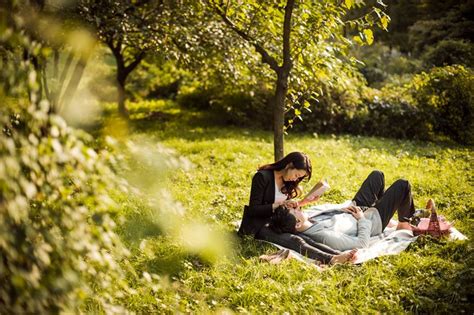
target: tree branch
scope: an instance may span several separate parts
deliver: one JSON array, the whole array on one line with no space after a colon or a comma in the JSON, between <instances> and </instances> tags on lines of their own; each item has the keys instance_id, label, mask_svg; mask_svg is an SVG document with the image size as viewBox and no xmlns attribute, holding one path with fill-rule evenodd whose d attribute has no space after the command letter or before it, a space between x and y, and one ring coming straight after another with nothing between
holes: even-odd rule
<instances>
[{"instance_id":1,"label":"tree branch","mask_svg":"<svg viewBox=\"0 0 474 315\"><path fill-rule=\"evenodd\" d=\"M61 98L59 110L64 107L68 106L78 87L86 66L91 54L85 53L81 56L79 56L72 74L68 84L65 91Z\"/></svg>"},{"instance_id":2,"label":"tree branch","mask_svg":"<svg viewBox=\"0 0 474 315\"><path fill-rule=\"evenodd\" d=\"M275 72L279 72L280 68L276 60L271 56L268 53L261 45L256 42L256 40L235 25L219 7L213 6L216 13L222 18L223 22L227 25L236 33L242 38L253 46L256 50L262 57L263 62L268 64ZM295 0L290 0L293 1Z\"/></svg>"},{"instance_id":3,"label":"tree branch","mask_svg":"<svg viewBox=\"0 0 474 315\"><path fill-rule=\"evenodd\" d=\"M122 43L121 39L118 40L117 45L114 45L113 40L114 39L107 39L106 42L113 54L116 59L118 68L124 67L123 60L123 56L121 52L121 43Z\"/></svg>"},{"instance_id":4,"label":"tree branch","mask_svg":"<svg viewBox=\"0 0 474 315\"><path fill-rule=\"evenodd\" d=\"M315 36L311 37L311 36L301 41L303 44L298 48L299 47L295 47L293 50L293 60L298 60L299 57L310 43L312 42L316 44L319 42L317 41L315 41L311 38L315 38ZM309 33L310 34L317 34L320 28L319 26L314 26L314 24L312 28Z\"/></svg>"},{"instance_id":5,"label":"tree branch","mask_svg":"<svg viewBox=\"0 0 474 315\"><path fill-rule=\"evenodd\" d=\"M146 54L146 52L144 51L140 51L140 52L136 57L134 61L129 64L125 67L125 72L127 76L131 71L136 68L141 61L142 61Z\"/></svg>"},{"instance_id":6,"label":"tree branch","mask_svg":"<svg viewBox=\"0 0 474 315\"><path fill-rule=\"evenodd\" d=\"M46 68L47 64L46 61L45 61L41 68L41 77L43 81L43 86L46 98L51 102L51 94L48 85L48 83L46 75Z\"/></svg>"},{"instance_id":7,"label":"tree branch","mask_svg":"<svg viewBox=\"0 0 474 315\"><path fill-rule=\"evenodd\" d=\"M350 23L354 23L360 21L362 21L366 16L370 15L375 12L374 8L373 8L368 12L359 17L353 19L349 19L341 22L345 23L344 24Z\"/></svg>"},{"instance_id":8,"label":"tree branch","mask_svg":"<svg viewBox=\"0 0 474 315\"><path fill-rule=\"evenodd\" d=\"M290 35L291 31L291 19L295 1L293 0L288 0L285 9L284 23L283 30L283 63L282 68L288 71L291 69L292 62L291 59Z\"/></svg>"},{"instance_id":9,"label":"tree branch","mask_svg":"<svg viewBox=\"0 0 474 315\"><path fill-rule=\"evenodd\" d=\"M54 93L53 102L54 106L58 106L59 98L61 94L66 82L65 82L67 74L68 74L74 56L72 51L71 51L68 56L63 67L60 77Z\"/></svg>"}]
</instances>

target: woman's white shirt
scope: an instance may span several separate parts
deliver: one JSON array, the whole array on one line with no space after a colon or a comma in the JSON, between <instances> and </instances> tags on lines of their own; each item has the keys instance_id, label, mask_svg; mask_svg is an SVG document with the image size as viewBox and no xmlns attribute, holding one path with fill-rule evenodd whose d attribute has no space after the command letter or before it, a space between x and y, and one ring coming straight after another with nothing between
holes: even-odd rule
<instances>
[{"instance_id":1,"label":"woman's white shirt","mask_svg":"<svg viewBox=\"0 0 474 315\"><path fill-rule=\"evenodd\" d=\"M280 190L275 180L275 203L281 203L286 200L287 200L287 195L283 194Z\"/></svg>"}]
</instances>

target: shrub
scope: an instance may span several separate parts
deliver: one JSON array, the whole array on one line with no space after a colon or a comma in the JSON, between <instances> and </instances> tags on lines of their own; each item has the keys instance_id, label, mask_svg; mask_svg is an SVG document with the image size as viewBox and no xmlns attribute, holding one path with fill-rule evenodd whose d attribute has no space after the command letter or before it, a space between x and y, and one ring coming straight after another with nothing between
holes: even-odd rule
<instances>
[{"instance_id":1,"label":"shrub","mask_svg":"<svg viewBox=\"0 0 474 315\"><path fill-rule=\"evenodd\" d=\"M423 55L422 58L424 62L428 67L449 65L458 64L469 66L474 64L474 44L467 42L459 40L443 40L439 42L434 46L429 47Z\"/></svg>"},{"instance_id":2,"label":"shrub","mask_svg":"<svg viewBox=\"0 0 474 315\"><path fill-rule=\"evenodd\" d=\"M109 195L110 190L118 189L119 183L109 166L114 163L113 157L105 152L99 154L84 144L88 137L67 127L64 121L56 115L48 115L48 106L44 102L40 111L31 106L28 110L18 110L14 113L3 110L0 116L3 132L0 138L0 257L0 313L54 313L62 311L76 311L86 299L106 311L111 309L114 297L127 292L127 287L122 280L125 275L118 261L128 253L114 232L115 223L112 218L115 206Z\"/></svg>"},{"instance_id":3,"label":"shrub","mask_svg":"<svg viewBox=\"0 0 474 315\"><path fill-rule=\"evenodd\" d=\"M399 138L411 138L427 140L433 140L437 135L446 136L465 145L474 143L473 104L474 84L472 70L463 67L458 65L432 69L429 73L423 73L413 76L406 85L388 84L379 90L366 87L363 83L356 83L350 88L343 89L335 87L327 87L324 96L317 101L311 100L311 112L302 112L303 122L295 124L295 130L328 133L346 133Z\"/></svg>"},{"instance_id":4,"label":"shrub","mask_svg":"<svg viewBox=\"0 0 474 315\"><path fill-rule=\"evenodd\" d=\"M294 124L294 130L304 130L316 132L331 133L338 133L347 131L350 122L356 114L362 104L361 91L366 88L366 83L361 75L350 77L340 77L340 82L345 82L344 86L340 85L327 85L321 82L320 95L314 98L306 100L310 103L309 111L303 109L301 115L302 121Z\"/></svg>"},{"instance_id":5,"label":"shrub","mask_svg":"<svg viewBox=\"0 0 474 315\"><path fill-rule=\"evenodd\" d=\"M183 87L180 91L177 97L177 101L182 107L200 110L206 110L210 109L211 104L213 100L216 96L218 92L212 88L190 87Z\"/></svg>"},{"instance_id":6,"label":"shrub","mask_svg":"<svg viewBox=\"0 0 474 315\"><path fill-rule=\"evenodd\" d=\"M209 110L219 116L221 121L227 124L255 127L266 129L271 129L273 120L273 111L270 102L273 92L261 86L254 87L244 86L228 86L224 88L215 83L206 87L198 86L183 86L177 98L179 104L184 107L200 110Z\"/></svg>"},{"instance_id":7,"label":"shrub","mask_svg":"<svg viewBox=\"0 0 474 315\"><path fill-rule=\"evenodd\" d=\"M407 93L406 88L398 86L389 85L379 90L375 90L367 89L363 96L363 104L354 117L347 131L353 133L374 136L379 136L397 138L404 138L431 139L433 136L431 129L424 119L424 114L421 109L417 107L412 97Z\"/></svg>"},{"instance_id":8,"label":"shrub","mask_svg":"<svg viewBox=\"0 0 474 315\"><path fill-rule=\"evenodd\" d=\"M170 98L174 99L176 97L182 77L186 75L184 71L177 68L173 62L164 60L159 56L150 56L143 61L142 61L139 67L131 73L128 82L128 90L133 100L164 98Z\"/></svg>"},{"instance_id":9,"label":"shrub","mask_svg":"<svg viewBox=\"0 0 474 315\"><path fill-rule=\"evenodd\" d=\"M325 133L347 133L363 135L399 138L408 138L431 139L433 135L429 127L424 120L424 113L418 108L413 100L403 87L391 86L378 90L361 86L357 88L360 92L353 94L351 98L344 99L343 95L331 93L332 98L322 98L312 108L312 112L302 114L303 121L295 126L297 130L302 130Z\"/></svg>"},{"instance_id":10,"label":"shrub","mask_svg":"<svg viewBox=\"0 0 474 315\"><path fill-rule=\"evenodd\" d=\"M262 89L257 89L254 91L234 91L224 92L211 102L211 109L215 112L228 124L252 127L259 127L267 130L271 130L273 125L273 109L270 103L272 95L270 91Z\"/></svg>"},{"instance_id":11,"label":"shrub","mask_svg":"<svg viewBox=\"0 0 474 315\"><path fill-rule=\"evenodd\" d=\"M411 58L401 53L394 48L390 48L382 44L378 43L373 45L361 47L354 51L356 57L364 63L358 65L358 69L364 76L370 86L377 87L383 86L384 82L392 82L392 78L404 75L418 72L421 67L421 63L418 59Z\"/></svg>"},{"instance_id":12,"label":"shrub","mask_svg":"<svg viewBox=\"0 0 474 315\"><path fill-rule=\"evenodd\" d=\"M461 143L468 144L474 144L474 124L473 120L474 112L474 76L472 70L459 65L455 66L450 66L434 68L428 73L422 73L414 77L410 87L412 95L425 115L425 119L431 123L435 132L448 136Z\"/></svg>"}]
</instances>

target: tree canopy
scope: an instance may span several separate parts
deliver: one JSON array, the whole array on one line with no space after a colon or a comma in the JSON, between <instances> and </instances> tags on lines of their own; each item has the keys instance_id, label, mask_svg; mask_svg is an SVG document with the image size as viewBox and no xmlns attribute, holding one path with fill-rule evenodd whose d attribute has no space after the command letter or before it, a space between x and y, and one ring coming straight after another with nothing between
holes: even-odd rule
<instances>
[{"instance_id":1,"label":"tree canopy","mask_svg":"<svg viewBox=\"0 0 474 315\"><path fill-rule=\"evenodd\" d=\"M347 19L347 15L350 10L361 6L364 4L349 0L342 3L335 1L248 1L236 3L229 1L210 0L205 2L221 19L223 26L233 32L235 40L227 43L226 50L233 50L239 40L244 41L247 46L240 52L250 56L256 53L260 56L263 64L270 68L273 73L271 80L275 83L273 103L274 154L276 161L284 156L283 141L285 113L289 108L294 108L295 117L300 117L301 107L308 109L309 103L303 101L310 96L317 98L319 94L316 90L318 80L336 81L338 72L347 70L351 66L347 62L347 49L354 41L360 44L372 44L373 38L372 27L377 26L386 29L389 21L388 17L383 11L384 3L378 0L379 7L375 6L366 13L353 19ZM354 30L358 32L351 40L346 37L346 32Z\"/></svg>"}]
</instances>

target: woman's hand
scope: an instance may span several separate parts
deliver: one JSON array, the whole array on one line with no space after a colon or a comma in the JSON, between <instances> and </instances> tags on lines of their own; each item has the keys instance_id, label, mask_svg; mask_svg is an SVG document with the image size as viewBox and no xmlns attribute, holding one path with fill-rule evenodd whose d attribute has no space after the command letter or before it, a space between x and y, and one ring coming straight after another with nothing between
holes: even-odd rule
<instances>
[{"instance_id":1,"label":"woman's hand","mask_svg":"<svg viewBox=\"0 0 474 315\"><path fill-rule=\"evenodd\" d=\"M317 201L322 197L318 195L315 195L315 196L305 199L307 202L308 203L312 203Z\"/></svg>"},{"instance_id":2,"label":"woman's hand","mask_svg":"<svg viewBox=\"0 0 474 315\"><path fill-rule=\"evenodd\" d=\"M284 205L289 208L293 208L295 209L299 207L299 205L297 201L291 200L286 200L283 202L283 206Z\"/></svg>"},{"instance_id":3,"label":"woman's hand","mask_svg":"<svg viewBox=\"0 0 474 315\"><path fill-rule=\"evenodd\" d=\"M361 220L359 219L364 218L364 214L360 207L354 206L352 205L344 209L347 212L351 213L356 220Z\"/></svg>"},{"instance_id":4,"label":"woman's hand","mask_svg":"<svg viewBox=\"0 0 474 315\"><path fill-rule=\"evenodd\" d=\"M311 203L313 203L319 200L321 196L315 196L315 197L308 199L303 199L302 201L298 202L299 206L301 207Z\"/></svg>"},{"instance_id":5,"label":"woman's hand","mask_svg":"<svg viewBox=\"0 0 474 315\"><path fill-rule=\"evenodd\" d=\"M280 203L273 203L272 205L272 209L275 210L278 206L283 205L288 208L296 209L300 207L301 206L297 201L293 200L286 200Z\"/></svg>"},{"instance_id":6,"label":"woman's hand","mask_svg":"<svg viewBox=\"0 0 474 315\"><path fill-rule=\"evenodd\" d=\"M290 208L297 209L299 206L298 202L293 200L286 200L282 202L276 202L272 204L272 209L273 211L280 206L283 205L288 208Z\"/></svg>"}]
</instances>

